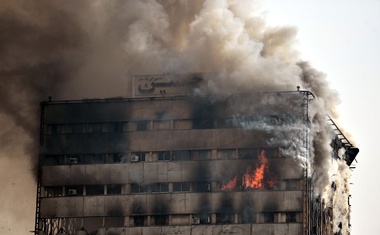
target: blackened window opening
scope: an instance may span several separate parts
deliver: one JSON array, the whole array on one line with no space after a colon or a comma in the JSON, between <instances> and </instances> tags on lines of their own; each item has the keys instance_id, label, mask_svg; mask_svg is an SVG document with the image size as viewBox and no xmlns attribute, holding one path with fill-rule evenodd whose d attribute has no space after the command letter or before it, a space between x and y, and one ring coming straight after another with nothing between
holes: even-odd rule
<instances>
[{"instance_id":1,"label":"blackened window opening","mask_svg":"<svg viewBox=\"0 0 380 235\"><path fill-rule=\"evenodd\" d=\"M104 195L104 186L102 185L90 185L86 186L86 195Z\"/></svg>"}]
</instances>

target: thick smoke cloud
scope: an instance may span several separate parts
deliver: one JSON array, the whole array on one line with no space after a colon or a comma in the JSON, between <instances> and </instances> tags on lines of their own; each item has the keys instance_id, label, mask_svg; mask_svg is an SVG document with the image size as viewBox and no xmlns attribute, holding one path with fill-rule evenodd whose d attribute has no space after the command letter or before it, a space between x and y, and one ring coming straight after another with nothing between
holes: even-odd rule
<instances>
[{"instance_id":1,"label":"thick smoke cloud","mask_svg":"<svg viewBox=\"0 0 380 235\"><path fill-rule=\"evenodd\" d=\"M334 108L338 99L336 92L330 89L323 75L304 62L300 62L294 48L296 32L294 28L271 28L266 26L255 1L241 0L216 0L212 1L192 0L153 0L139 1L131 0L37 1L18 0L0 2L0 126L0 138L1 184L6 186L0 196L5 203L1 206L0 234L21 234L33 229L35 168L38 155L39 102L52 95L53 99L69 99L96 98L115 96L129 96L130 84L128 80L131 74L141 74L209 72L204 86L198 89L197 94L211 94L218 99L238 93L257 91L271 91L294 90L297 85L317 95L310 112L316 142L311 146L312 163L318 166L314 179L319 186L319 193L323 194L330 183L330 177L328 171L331 167L327 161L331 155L327 147L331 136L324 113L335 116Z\"/></svg>"}]
</instances>

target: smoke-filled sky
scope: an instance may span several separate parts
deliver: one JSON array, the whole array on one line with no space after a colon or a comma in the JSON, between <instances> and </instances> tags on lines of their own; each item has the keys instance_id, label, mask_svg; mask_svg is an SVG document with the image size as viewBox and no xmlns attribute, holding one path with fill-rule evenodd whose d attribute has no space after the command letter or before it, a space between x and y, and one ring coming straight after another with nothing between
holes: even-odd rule
<instances>
[{"instance_id":1,"label":"smoke-filled sky","mask_svg":"<svg viewBox=\"0 0 380 235\"><path fill-rule=\"evenodd\" d=\"M378 181L380 174L376 158L377 139L375 135L380 131L378 120L380 113L379 89L380 85L380 71L379 67L380 59L380 2L376 0L354 1L329 1L325 0L313 1L291 0L284 1L274 0L266 0L262 5L267 11L267 22L271 25L292 25L298 29L297 37L298 41L297 48L303 59L307 60L315 67L326 74L329 82L340 94L341 103L338 107L339 113L338 122L343 129L350 133L351 138L360 149L357 159L359 163L355 163L356 168L353 172L351 182L352 206L351 219L352 229L351 234L380 234L377 224L377 213L380 209L380 189Z\"/></svg>"},{"instance_id":2,"label":"smoke-filled sky","mask_svg":"<svg viewBox=\"0 0 380 235\"><path fill-rule=\"evenodd\" d=\"M44 100L50 95L55 99L76 99L96 97L129 96L128 77L133 74L204 72L214 72L215 78L209 78L204 91L222 95L248 90L295 90L297 84L321 97L320 102L326 112L336 117L340 114L339 123L352 134L356 144L361 150L353 181L353 210L352 214L353 234L376 234L373 212L380 208L377 198L376 170L370 152L374 153L375 139L377 110L376 89L379 85L376 79L376 65L380 60L378 15L380 10L380 4L374 1L340 1L333 3L326 1L303 2L294 0L282 1L269 0L264 2L250 1L203 1L199 0L159 1L122 1L118 0L102 1L56 1L42 0L37 2L19 1L0 1L0 181L4 189L0 191L0 234L24 234L33 229L35 194L34 163L37 157L38 145L34 140L38 137L39 101ZM312 66L326 74L327 82L321 73L309 68L307 64L297 64L300 59L307 60ZM300 76L306 72L313 75L300 80ZM334 89L340 93L341 105L336 108L339 99Z\"/></svg>"}]
</instances>

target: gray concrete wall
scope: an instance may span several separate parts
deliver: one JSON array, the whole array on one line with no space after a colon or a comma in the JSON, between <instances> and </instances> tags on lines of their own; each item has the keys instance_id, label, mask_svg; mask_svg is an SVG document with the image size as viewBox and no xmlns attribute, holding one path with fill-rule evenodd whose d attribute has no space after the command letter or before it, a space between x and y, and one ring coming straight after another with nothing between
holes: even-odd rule
<instances>
[{"instance_id":1,"label":"gray concrete wall","mask_svg":"<svg viewBox=\"0 0 380 235\"><path fill-rule=\"evenodd\" d=\"M207 213L221 213L232 212L237 213L242 212L245 208L257 212L270 212L303 211L302 191L266 191L256 190L258 191L237 192L193 193L151 194L137 195L117 195L95 196L79 196L67 197L45 198L41 198L41 215L43 218L66 217L99 216L119 216L136 215L140 214L144 215L165 214L195 214L199 213L203 210L207 210Z\"/></svg>"},{"instance_id":2,"label":"gray concrete wall","mask_svg":"<svg viewBox=\"0 0 380 235\"><path fill-rule=\"evenodd\" d=\"M249 224L227 225L208 225L186 226L178 226L156 227L146 227L126 228L128 227L120 228L103 228L99 230L98 235L165 235L220 235L225 234L248 235L302 235L302 224L292 223L294 224Z\"/></svg>"},{"instance_id":3,"label":"gray concrete wall","mask_svg":"<svg viewBox=\"0 0 380 235\"><path fill-rule=\"evenodd\" d=\"M207 181L228 180L245 170L246 167L250 165L254 166L258 164L258 160L235 159L233 160L218 160L196 161L168 161L150 162L128 163L103 164L83 165L70 165L48 166L42 167L42 186L84 185L99 184L120 184L141 183L164 182L182 182ZM270 166L276 174L276 178L281 179L299 179L303 177L303 173L301 168L294 166L294 160L289 158L280 158L278 159L268 159Z\"/></svg>"}]
</instances>

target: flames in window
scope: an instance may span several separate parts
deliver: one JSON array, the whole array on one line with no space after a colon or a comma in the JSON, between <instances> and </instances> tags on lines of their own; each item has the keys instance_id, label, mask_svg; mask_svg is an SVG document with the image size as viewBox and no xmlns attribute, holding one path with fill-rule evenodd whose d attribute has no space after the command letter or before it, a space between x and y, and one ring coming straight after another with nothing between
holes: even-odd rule
<instances>
[{"instance_id":1,"label":"flames in window","mask_svg":"<svg viewBox=\"0 0 380 235\"><path fill-rule=\"evenodd\" d=\"M269 171L268 159L266 158L264 149L262 150L258 158L259 162L253 166L254 165L250 165L246 167L245 172L241 177L241 184L238 180L238 175L235 176L220 188L224 191L226 190L243 189L271 189L275 186L276 182L274 175Z\"/></svg>"}]
</instances>

